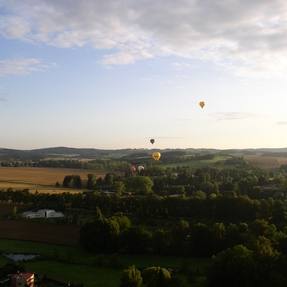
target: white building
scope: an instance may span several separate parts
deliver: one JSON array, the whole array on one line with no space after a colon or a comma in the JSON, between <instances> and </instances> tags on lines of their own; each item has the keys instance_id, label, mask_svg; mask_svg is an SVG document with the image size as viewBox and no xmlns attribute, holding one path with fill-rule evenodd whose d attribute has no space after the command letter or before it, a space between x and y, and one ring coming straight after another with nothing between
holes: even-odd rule
<instances>
[{"instance_id":1,"label":"white building","mask_svg":"<svg viewBox=\"0 0 287 287\"><path fill-rule=\"evenodd\" d=\"M41 209L35 212L31 211L29 211L22 213L22 217L29 219L40 218L63 218L64 216L65 215L61 212L56 212L55 210L47 209Z\"/></svg>"}]
</instances>

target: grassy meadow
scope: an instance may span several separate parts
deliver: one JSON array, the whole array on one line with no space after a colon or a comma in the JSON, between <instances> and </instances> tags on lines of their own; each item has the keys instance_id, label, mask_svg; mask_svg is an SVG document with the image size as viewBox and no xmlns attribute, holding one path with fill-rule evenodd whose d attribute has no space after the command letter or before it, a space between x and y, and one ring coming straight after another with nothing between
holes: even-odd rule
<instances>
[{"instance_id":1,"label":"grassy meadow","mask_svg":"<svg viewBox=\"0 0 287 287\"><path fill-rule=\"evenodd\" d=\"M26 270L44 275L45 274L51 278L68 282L81 283L88 287L115 287L119 286L120 279L122 270L131 265L135 265L139 268L143 268L153 266L159 266L176 269L180 267L183 263L193 266L196 270L205 268L209 265L210 259L192 259L194 258L184 259L179 257L165 256L139 255L93 255L84 251L79 247L73 247L50 244L38 243L29 241L9 240L0 239L0 252L41 254L42 259L24 263ZM0 265L3 265L9 261L0 255Z\"/></svg>"},{"instance_id":2,"label":"grassy meadow","mask_svg":"<svg viewBox=\"0 0 287 287\"><path fill-rule=\"evenodd\" d=\"M25 266L28 271L35 272L42 275L46 274L50 278L66 282L79 283L83 283L87 287L116 287L120 285L121 270L109 268L105 268L89 266L74 264L69 264L55 261L41 260L43 261L26 263Z\"/></svg>"},{"instance_id":3,"label":"grassy meadow","mask_svg":"<svg viewBox=\"0 0 287 287\"><path fill-rule=\"evenodd\" d=\"M226 160L232 157L228 155L217 155L210 159L201 159L203 160L197 159L192 159L188 161L178 162L167 164L163 164L164 167L169 167L171 168L181 166L187 166L193 168L200 168L208 166L212 166L217 165L217 166Z\"/></svg>"}]
</instances>

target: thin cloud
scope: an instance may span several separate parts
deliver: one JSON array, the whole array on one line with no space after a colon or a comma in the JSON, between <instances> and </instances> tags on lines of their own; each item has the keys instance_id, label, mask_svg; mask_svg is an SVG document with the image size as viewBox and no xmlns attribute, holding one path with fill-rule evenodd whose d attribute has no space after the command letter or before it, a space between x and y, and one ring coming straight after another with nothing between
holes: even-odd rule
<instances>
[{"instance_id":1,"label":"thin cloud","mask_svg":"<svg viewBox=\"0 0 287 287\"><path fill-rule=\"evenodd\" d=\"M212 113L208 115L217 121L223 121L240 120L244 120L246 119L260 117L261 115L251 113L233 112L220 112L216 113ZM175 120L183 122L188 121L194 121L194 118L178 118Z\"/></svg>"},{"instance_id":2,"label":"thin cloud","mask_svg":"<svg viewBox=\"0 0 287 287\"><path fill-rule=\"evenodd\" d=\"M209 115L215 119L215 120L220 121L226 121L239 120L243 120L253 118L255 118L259 116L258 114L249 113L235 112L220 112L218 113L214 113Z\"/></svg>"},{"instance_id":3,"label":"thin cloud","mask_svg":"<svg viewBox=\"0 0 287 287\"><path fill-rule=\"evenodd\" d=\"M8 101L7 98L1 97L0 98L0 102L7 102Z\"/></svg>"},{"instance_id":4,"label":"thin cloud","mask_svg":"<svg viewBox=\"0 0 287 287\"><path fill-rule=\"evenodd\" d=\"M137 61L165 56L174 56L205 61L212 61L224 69L240 76L247 77L257 75L264 77L285 75L287 68L287 3L283 0L232 0L213 1L181 0L155 0L136 1L132 0L118 1L87 0L77 1L61 0L57 1L41 0L0 1L0 7L5 12L0 21L0 36L8 38L20 39L64 48L90 46L107 52L102 60L103 64L108 65L131 64Z\"/></svg>"},{"instance_id":5,"label":"thin cloud","mask_svg":"<svg viewBox=\"0 0 287 287\"><path fill-rule=\"evenodd\" d=\"M155 139L172 139L170 140L175 139L183 139L183 137L173 136L158 136L160 137L155 137Z\"/></svg>"},{"instance_id":6,"label":"thin cloud","mask_svg":"<svg viewBox=\"0 0 287 287\"><path fill-rule=\"evenodd\" d=\"M275 123L278 125L283 126L287 125L287 121L279 121Z\"/></svg>"},{"instance_id":7,"label":"thin cloud","mask_svg":"<svg viewBox=\"0 0 287 287\"><path fill-rule=\"evenodd\" d=\"M42 71L48 68L48 65L47 65L43 63L38 59L32 58L25 58L23 59L10 59L0 60L0 76L17 75L25 75L29 74L33 72Z\"/></svg>"}]
</instances>

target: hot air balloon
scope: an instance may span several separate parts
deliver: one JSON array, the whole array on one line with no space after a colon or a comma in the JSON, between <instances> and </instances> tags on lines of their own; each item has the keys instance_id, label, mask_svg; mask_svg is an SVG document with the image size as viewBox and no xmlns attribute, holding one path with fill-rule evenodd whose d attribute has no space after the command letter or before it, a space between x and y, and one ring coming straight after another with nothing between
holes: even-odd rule
<instances>
[{"instance_id":1,"label":"hot air balloon","mask_svg":"<svg viewBox=\"0 0 287 287\"><path fill-rule=\"evenodd\" d=\"M141 173L143 170L144 172L145 167L141 165L137 167L138 172Z\"/></svg>"},{"instance_id":2,"label":"hot air balloon","mask_svg":"<svg viewBox=\"0 0 287 287\"><path fill-rule=\"evenodd\" d=\"M203 109L205 105L205 102L204 101L200 101L199 104L199 106Z\"/></svg>"},{"instance_id":3,"label":"hot air balloon","mask_svg":"<svg viewBox=\"0 0 287 287\"><path fill-rule=\"evenodd\" d=\"M161 154L159 152L155 152L152 154L152 158L157 161L159 161L161 157Z\"/></svg>"},{"instance_id":4,"label":"hot air balloon","mask_svg":"<svg viewBox=\"0 0 287 287\"><path fill-rule=\"evenodd\" d=\"M155 139L150 139L150 143L153 144L155 143Z\"/></svg>"}]
</instances>

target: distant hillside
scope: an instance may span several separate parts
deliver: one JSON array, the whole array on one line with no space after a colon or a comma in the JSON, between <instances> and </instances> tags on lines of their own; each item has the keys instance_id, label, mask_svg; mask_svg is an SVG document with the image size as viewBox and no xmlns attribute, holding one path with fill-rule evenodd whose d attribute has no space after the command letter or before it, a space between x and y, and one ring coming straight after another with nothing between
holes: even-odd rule
<instances>
[{"instance_id":1,"label":"distant hillside","mask_svg":"<svg viewBox=\"0 0 287 287\"><path fill-rule=\"evenodd\" d=\"M127 155L131 154L136 151L132 149L114 150L89 149L74 148L62 147L52 147L54 148L49 148L29 150L0 149L0 159L5 160L37 160L47 158L67 158L80 159L95 159L116 158L120 158Z\"/></svg>"},{"instance_id":2,"label":"distant hillside","mask_svg":"<svg viewBox=\"0 0 287 287\"><path fill-rule=\"evenodd\" d=\"M29 150L19 150L0 148L0 160L37 160L50 158L51 159L102 159L120 159L145 158L149 156L151 150L145 149L126 149L110 150L86 148L52 147L54 148L48 148ZM190 148L188 149L167 149L161 150L162 154L169 157L180 157L217 154L237 156L254 155L281 155L287 154L287 148L280 148L244 149L243 150L237 149L222 150L216 149L196 149Z\"/></svg>"}]
</instances>

